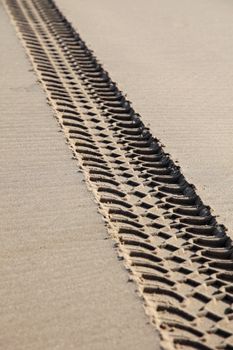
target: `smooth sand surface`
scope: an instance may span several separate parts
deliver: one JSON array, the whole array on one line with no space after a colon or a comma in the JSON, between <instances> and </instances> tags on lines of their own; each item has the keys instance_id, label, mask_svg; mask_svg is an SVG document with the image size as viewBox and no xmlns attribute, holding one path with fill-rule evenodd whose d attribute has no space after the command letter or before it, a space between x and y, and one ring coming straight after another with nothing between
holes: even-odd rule
<instances>
[{"instance_id":1,"label":"smooth sand surface","mask_svg":"<svg viewBox=\"0 0 233 350\"><path fill-rule=\"evenodd\" d=\"M146 0L126 0L122 1L106 0L56 0L57 4L78 31L119 86L127 95L137 112L141 114L144 120L151 128L154 135L160 139L174 160L178 160L183 172L188 180L196 185L197 190L204 202L212 207L215 215L219 215L219 222L226 224L233 238L233 218L232 214L233 202L233 102L233 47L232 43L233 29L233 2L228 0Z\"/></svg>"},{"instance_id":2,"label":"smooth sand surface","mask_svg":"<svg viewBox=\"0 0 233 350\"><path fill-rule=\"evenodd\" d=\"M46 104L45 96L37 82L30 65L3 8L0 5L0 40L1 44L0 67L0 106L1 110L0 123L0 210L1 214L0 231L1 248L0 253L0 348L5 350L30 349L102 349L158 349L158 339L155 331L148 323L141 302L134 291L136 285L127 283L128 277L123 265L119 262L111 240L105 239L107 235L103 222L91 195L87 190L81 174L77 172L77 163L71 159L72 155L68 148L50 109Z\"/></svg>"}]
</instances>

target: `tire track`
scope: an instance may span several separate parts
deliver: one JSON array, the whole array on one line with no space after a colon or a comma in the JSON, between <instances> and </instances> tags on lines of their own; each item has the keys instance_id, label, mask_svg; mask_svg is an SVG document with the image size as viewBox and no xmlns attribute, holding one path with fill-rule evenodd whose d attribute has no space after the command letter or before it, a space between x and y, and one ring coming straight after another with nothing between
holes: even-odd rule
<instances>
[{"instance_id":1,"label":"tire track","mask_svg":"<svg viewBox=\"0 0 233 350\"><path fill-rule=\"evenodd\" d=\"M140 118L82 40L51 0L4 0L9 13L53 109L84 174L88 186L93 193L98 203L100 211L104 217L110 234L117 242L120 256L124 259L125 265L145 302L145 309L161 335L161 345L165 348L223 349L233 349L233 290L232 286L233 276L232 242L222 227L211 214L210 208L204 205L192 185L188 184L184 177Z\"/></svg>"}]
</instances>

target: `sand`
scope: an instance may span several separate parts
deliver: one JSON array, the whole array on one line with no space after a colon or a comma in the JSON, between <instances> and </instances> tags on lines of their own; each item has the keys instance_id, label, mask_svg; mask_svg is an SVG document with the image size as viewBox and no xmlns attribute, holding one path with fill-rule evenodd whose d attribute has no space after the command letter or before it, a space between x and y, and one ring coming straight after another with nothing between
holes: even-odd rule
<instances>
[{"instance_id":1,"label":"sand","mask_svg":"<svg viewBox=\"0 0 233 350\"><path fill-rule=\"evenodd\" d=\"M146 302L146 311L160 324L169 311L169 319L174 319L167 306L175 305L184 324L188 324L185 312L198 314L198 326L201 333L206 326L205 341L214 348L216 344L222 345L224 334L209 335L212 325L222 328L220 313L225 315L228 307L227 297L217 301L211 287L202 289L212 272L201 275L206 261L199 256L212 256L212 267L218 268L214 260L221 257L226 259L219 268L231 269L230 247L220 239L216 239L217 249L213 248L213 237L206 238L203 249L201 240L195 260L190 259L189 251L184 252L185 236L176 240L169 218L160 209L159 203L148 191L145 178L138 175L130 158L117 144L120 140L113 130L128 129L114 122L114 129L106 116L98 112L98 104L85 89L82 98L75 95L80 82L75 82L76 90L70 89L70 75L63 72L55 57L70 57L60 42L53 48L41 37L45 50L51 55L57 50L57 56L50 56L59 74L52 79L63 82L63 92L68 91L73 103L79 102L84 111L78 114L75 105L60 104L62 98L48 96L61 123L71 120L78 124L65 127L67 138L83 167L86 178L111 233L115 236L137 285L127 283L127 276L117 258L94 201L84 185L82 175L77 174L77 163L71 159L71 154L48 107L21 49L3 12L3 40L6 48L2 57L3 76L2 111L2 158L3 170L1 176L2 190L3 234L1 299L3 312L0 340L5 348L34 348L133 349L158 347L158 338L148 323L134 289L139 288ZM231 68L229 43L225 34L231 31L228 3L188 3L152 2L146 7L140 2L127 1L124 7L112 2L103 2L102 7L92 1L76 3L57 1L63 11L95 51L113 78L128 95L154 134L165 143L173 158L178 160L188 180L194 182L202 199L220 214L220 221L231 228L230 173L231 147L231 121L230 90L226 85L226 77ZM116 204L122 208L130 204L130 210L113 210L111 201L101 205L104 198L99 192L102 184L127 192L125 203ZM92 143L84 139L77 147L71 129L79 130L84 123L93 135ZM186 273L190 273L200 294L203 305L196 305L196 296L186 290ZM87 154L96 154L96 166L84 165L82 146ZM120 163L126 167L126 174L120 174L115 163L115 151L121 153ZM173 266L179 267L181 259L188 270L179 270L185 279L176 279ZM126 223L143 231L134 233L126 231L125 236L121 231ZM197 312L206 308L215 314L219 322ZM104 157L110 173L99 172L99 162ZM167 322L159 333L167 337L171 325ZM183 341L187 330L171 329ZM160 279L155 271L163 266L166 279ZM167 233L161 232L155 237L152 227L168 229ZM45 86L52 75L46 69L43 79ZM92 126L97 122L88 108L93 108L94 116L99 118L99 129ZM66 68L74 75L72 62L67 59ZM138 257L144 265L142 271L137 270ZM50 27L42 21L46 33L50 35ZM70 108L70 112L60 111L60 105ZM232 334L232 323L223 326ZM157 153L151 143L151 149L142 151ZM223 282L221 293L229 291ZM221 49L221 56L215 46L216 40ZM133 181L125 181L132 171ZM137 196L144 198L139 208ZM221 15L216 22L215 15L218 11ZM31 3L32 12L37 16L37 12ZM51 24L56 19L51 11ZM38 53L32 51L31 56L38 57ZM103 140L110 142L111 146L107 147ZM225 345L232 343L228 336ZM190 299L183 306L180 301ZM149 207L154 199L154 208ZM206 294L210 297L206 305ZM101 130L108 134L101 136Z\"/></svg>"},{"instance_id":2,"label":"sand","mask_svg":"<svg viewBox=\"0 0 233 350\"><path fill-rule=\"evenodd\" d=\"M1 237L0 268L0 348L5 350L32 349L116 349L157 349L158 339L154 330L148 323L141 302L135 292L135 285L127 283L128 277L122 264L118 260L111 240L106 240L107 234L105 227L92 196L88 191L71 153L59 128L50 108L46 104L45 96L34 75L31 71L31 67L2 6L0 6L1 74L1 83L0 104L1 108L0 129L0 196L1 200L0 209L1 214L0 233Z\"/></svg>"},{"instance_id":3,"label":"sand","mask_svg":"<svg viewBox=\"0 0 233 350\"><path fill-rule=\"evenodd\" d=\"M206 204L210 205L219 221L227 226L232 236L233 229L232 209L233 205L233 158L232 154L233 144L233 108L232 104L233 88L232 80L233 76L233 48L232 44L233 26L232 18L233 4L229 1L214 0L200 1L187 0L175 1L171 0L123 1L104 0L100 2L93 0L56 0L56 2L78 31L119 86L132 102L134 107L142 116L144 122L150 125L153 134L159 138L173 158L178 161L187 179L197 187L198 193Z\"/></svg>"}]
</instances>

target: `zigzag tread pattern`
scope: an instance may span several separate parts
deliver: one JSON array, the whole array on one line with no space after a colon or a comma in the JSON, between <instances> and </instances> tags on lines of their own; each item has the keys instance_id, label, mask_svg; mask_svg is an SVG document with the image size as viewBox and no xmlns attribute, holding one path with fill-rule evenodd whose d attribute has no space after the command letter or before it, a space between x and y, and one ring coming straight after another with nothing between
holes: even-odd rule
<instances>
[{"instance_id":1,"label":"zigzag tread pattern","mask_svg":"<svg viewBox=\"0 0 233 350\"><path fill-rule=\"evenodd\" d=\"M88 186L93 193L110 234L117 242L118 249L132 280L137 284L138 291L144 300L145 310L160 334L162 347L173 349L218 349L233 350L233 342L233 247L224 227L218 224L209 207L205 206L195 192L194 186L189 184L158 141L144 125L141 119L77 33L51 0L4 0L4 3L47 96L49 103L52 107L83 173Z\"/></svg>"}]
</instances>

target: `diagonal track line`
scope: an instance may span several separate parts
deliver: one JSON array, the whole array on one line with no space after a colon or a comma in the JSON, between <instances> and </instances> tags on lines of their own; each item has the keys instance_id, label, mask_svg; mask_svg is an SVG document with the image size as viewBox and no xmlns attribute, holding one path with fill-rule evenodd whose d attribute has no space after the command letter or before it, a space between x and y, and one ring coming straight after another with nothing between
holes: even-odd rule
<instances>
[{"instance_id":1,"label":"diagonal track line","mask_svg":"<svg viewBox=\"0 0 233 350\"><path fill-rule=\"evenodd\" d=\"M116 240L120 256L125 260L125 265L145 302L145 310L161 335L161 345L165 348L224 349L233 349L233 290L232 286L233 276L232 242L226 234L225 229L217 223L210 211L196 194L193 186L188 183L158 142L144 125L140 117L118 89L79 36L70 25L51 0L4 0L5 5L42 85L70 146L85 176L86 182L93 193L107 225L110 235Z\"/></svg>"}]
</instances>

